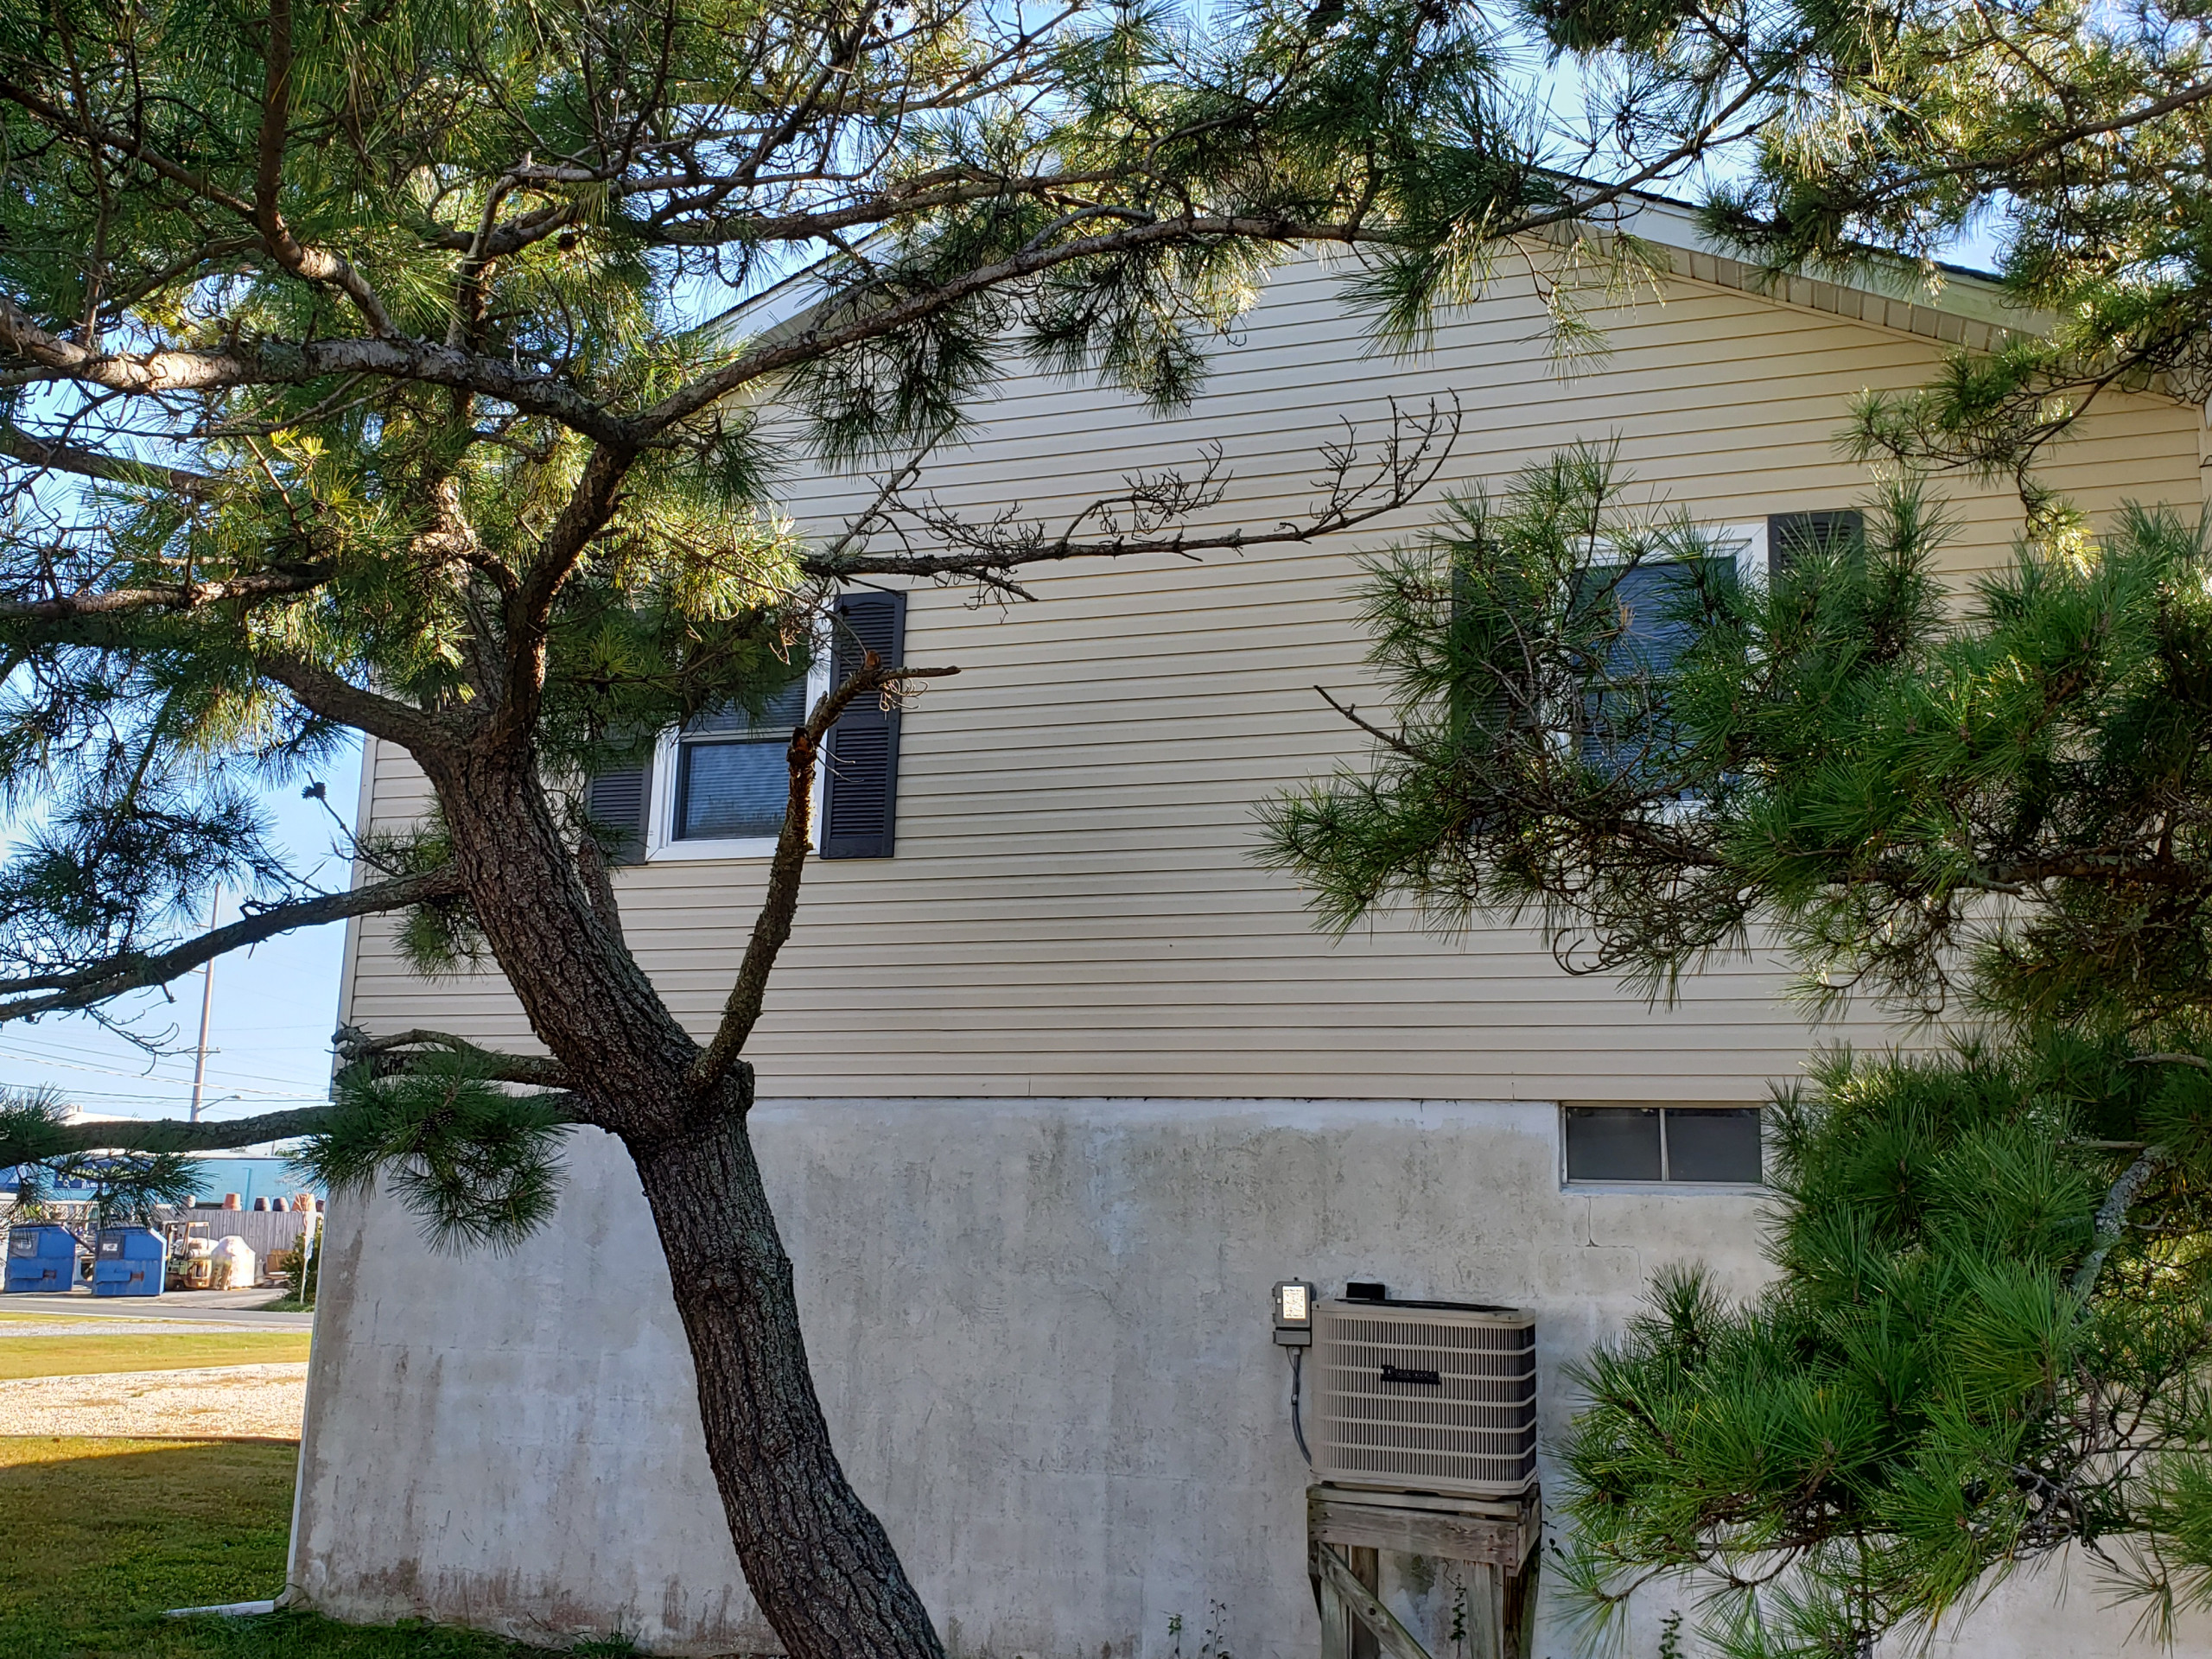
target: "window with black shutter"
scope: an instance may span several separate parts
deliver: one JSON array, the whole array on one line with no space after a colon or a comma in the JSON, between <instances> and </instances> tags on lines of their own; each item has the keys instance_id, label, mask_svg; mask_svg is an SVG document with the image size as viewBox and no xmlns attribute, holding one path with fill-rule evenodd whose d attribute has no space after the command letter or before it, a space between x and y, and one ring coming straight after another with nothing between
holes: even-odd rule
<instances>
[{"instance_id":1,"label":"window with black shutter","mask_svg":"<svg viewBox=\"0 0 2212 1659\"><path fill-rule=\"evenodd\" d=\"M1694 638L1694 628L1681 613L1707 569L1730 562L1732 556L1700 559L1655 559L1628 567L1595 565L1583 572L1576 597L1577 608L1609 613L1591 618L1615 631L1606 650L1600 687L1585 696L1577 736L1577 748L1587 763L1617 778L1638 768L1664 772L1674 736L1665 715L1665 685L1681 653Z\"/></svg>"},{"instance_id":2,"label":"window with black shutter","mask_svg":"<svg viewBox=\"0 0 2212 1659\"><path fill-rule=\"evenodd\" d=\"M779 833L789 798L788 749L792 731L805 721L809 685L802 677L767 699L757 715L734 704L705 712L685 725L674 743L674 776L666 836L669 842L771 841Z\"/></svg>"},{"instance_id":3,"label":"window with black shutter","mask_svg":"<svg viewBox=\"0 0 2212 1659\"><path fill-rule=\"evenodd\" d=\"M899 715L895 709L886 709L879 697L863 695L848 706L830 732L824 762L824 790L821 855L825 858L887 858L894 855ZM836 602L830 684L840 685L861 666L870 651L887 666L902 664L905 594L862 590L849 593Z\"/></svg>"}]
</instances>

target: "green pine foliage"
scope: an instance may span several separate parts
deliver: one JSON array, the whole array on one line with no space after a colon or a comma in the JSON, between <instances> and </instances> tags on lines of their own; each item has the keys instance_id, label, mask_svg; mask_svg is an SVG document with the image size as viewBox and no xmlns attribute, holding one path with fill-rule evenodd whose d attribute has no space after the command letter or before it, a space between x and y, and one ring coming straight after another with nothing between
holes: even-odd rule
<instances>
[{"instance_id":1,"label":"green pine foliage","mask_svg":"<svg viewBox=\"0 0 2212 1659\"><path fill-rule=\"evenodd\" d=\"M1869 505L1863 543L1805 553L1773 580L1743 580L1735 551L1639 499L1602 451L1583 448L1526 470L1497 495L1459 499L1425 538L1370 563L1365 612L1395 723L1377 730L1376 764L1277 802L1267 812L1268 855L1299 873L1326 923L1339 929L1400 900L1448 928L1482 911L1541 918L1565 957L1662 993L1713 950L1743 944L1756 917L1803 966L1800 991L1816 1005L1859 991L1931 1015L1953 1007L2105 1026L2206 1013L2212 784L2202 759L2212 718L2212 549L2204 528L2159 510L2131 509L2103 543L2024 544L2012 566L1979 582L1963 618L1947 611L1930 564L1948 531L1945 512L1911 480L1892 481Z\"/></svg>"},{"instance_id":2,"label":"green pine foliage","mask_svg":"<svg viewBox=\"0 0 2212 1659\"><path fill-rule=\"evenodd\" d=\"M791 9L758 0L678 0L626 8L402 0L370 10L209 0L27 0L0 11L0 790L12 836L0 868L0 1020L103 1004L175 978L217 887L259 918L310 914L319 884L270 842L260 797L309 778L366 728L407 749L498 740L526 749L571 843L612 841L582 810L582 780L638 761L662 730L715 706L760 707L806 671L830 600L850 580L1011 582L1023 558L1129 553L1142 534L1069 547L984 528L965 546L861 524L797 526L783 499L799 467L901 464L960 435L978 397L1024 365L1104 380L1157 410L1181 404L1271 269L1323 245L1340 251L1344 290L1386 345L1416 342L1432 310L1478 295L1497 248L1522 232L1561 243L1586 276L1618 263L1573 226L1618 191L1578 171L1657 179L1688 164L1730 118L1747 83L1730 29L1688 22L1667 37L1675 81L1623 83L1618 114L1561 124L1509 74L1510 21L1431 0L1318 9L1295 0L1210 9L1128 3L1033 16L965 0ZM406 897L403 943L427 972L487 965L475 902L457 876ZM408 836L340 848L397 888L465 862L436 815ZM1206 493L1161 486L1134 515L1149 526ZM1564 340L1580 277L1554 284Z\"/></svg>"},{"instance_id":3,"label":"green pine foliage","mask_svg":"<svg viewBox=\"0 0 2212 1659\"><path fill-rule=\"evenodd\" d=\"M2156 384L2202 401L2212 334L2212 200L2201 160L2212 131L2212 22L2191 3L2090 4L2085 0L2011 0L1971 7L1852 8L1815 0L1789 7L1805 51L1787 73L1798 95L1778 99L1743 166L1707 206L1711 226L1774 270L1877 264L1904 281L1947 281L1938 265L1968 235L1993 248L2005 296L2023 326L1995 353L1960 353L1937 380L1916 392L1870 394L1859 413L1856 437L1863 453L1967 468L1982 477L2015 480L2038 515L2063 511L2034 478L2036 461L2101 396Z\"/></svg>"},{"instance_id":4,"label":"green pine foliage","mask_svg":"<svg viewBox=\"0 0 2212 1659\"><path fill-rule=\"evenodd\" d=\"M426 1238L441 1251L511 1251L551 1215L564 1178L559 1151L572 1122L554 1097L512 1092L485 1077L481 1063L471 1055L425 1055L403 1074L378 1076L374 1066L359 1063L341 1072L334 1088L333 1109L295 1153L292 1166L299 1178L340 1198L364 1199L379 1180L422 1222Z\"/></svg>"},{"instance_id":5,"label":"green pine foliage","mask_svg":"<svg viewBox=\"0 0 2212 1659\"><path fill-rule=\"evenodd\" d=\"M1915 1056L1832 1056L1770 1109L1771 1287L1732 1304L1694 1271L1662 1278L1647 1315L1580 1368L1590 1404L1566 1438L1568 1584L1599 1625L1642 1584L1681 1580L1705 1638L1732 1656L1859 1656L1874 1638L1966 1611L2015 1568L2072 1544L2091 1548L2155 1630L2183 1605L2212 1605L2212 537L2165 512L2130 508L2102 539L2056 534L1947 606L1931 563L1948 529L1942 505L1908 477L1869 502L1863 536L1803 550L1771 579L1635 492L1603 451L1583 448L1453 505L1427 537L1370 561L1365 589L1374 665L1391 700L1369 765L1275 801L1265 813L1266 855L1299 876L1324 924L1340 930L1397 904L1448 930L1493 914L1536 918L1569 969L1618 973L1660 997L1718 952L1778 947L1815 1009L1857 995L1963 1034Z\"/></svg>"},{"instance_id":6,"label":"green pine foliage","mask_svg":"<svg viewBox=\"0 0 2212 1659\"><path fill-rule=\"evenodd\" d=\"M1874 1636L1967 1611L2016 1569L2071 1542L2096 1549L2138 1620L2157 1633L2178 1608L2212 1602L2212 1555L2202 1548L2212 1516L2211 1319L2206 1195L2212 1172L2201 1155L2159 1160L2138 1193L2137 1224L2104 1234L2098 1216L2111 1185L2143 1155L2139 1134L2177 1117L2206 1123L2206 1072L2192 1065L2137 1064L2129 1045L2054 1035L2026 1048L1967 1048L1932 1059L1830 1058L1770 1110L1777 1222L1768 1246L1775 1287L1749 1304L1727 1302L1694 1269L1662 1274L1645 1314L1577 1368L1588 1403L1562 1447L1574 1528L1561 1567L1584 1611L1603 1624L1635 1586L1695 1570L1703 1633L1730 1655L1854 1655Z\"/></svg>"},{"instance_id":7,"label":"green pine foliage","mask_svg":"<svg viewBox=\"0 0 2212 1659\"><path fill-rule=\"evenodd\" d=\"M16 1220L38 1221L59 1215L54 1195L57 1186L92 1190L92 1198L68 1201L89 1204L92 1227L156 1224L165 1209L188 1204L195 1194L197 1174L192 1161L171 1152L58 1149L57 1135L70 1110L56 1092L42 1090L0 1090L0 1149L16 1159L16 1195L10 1212Z\"/></svg>"}]
</instances>

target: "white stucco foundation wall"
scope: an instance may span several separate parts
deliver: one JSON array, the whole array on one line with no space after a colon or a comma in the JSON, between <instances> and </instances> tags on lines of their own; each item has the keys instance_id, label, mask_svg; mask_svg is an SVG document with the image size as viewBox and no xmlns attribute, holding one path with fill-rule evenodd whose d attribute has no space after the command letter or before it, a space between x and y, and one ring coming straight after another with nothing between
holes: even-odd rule
<instances>
[{"instance_id":1,"label":"white stucco foundation wall","mask_svg":"<svg viewBox=\"0 0 2212 1659\"><path fill-rule=\"evenodd\" d=\"M1561 1192L1554 1107L1541 1103L980 1100L766 1103L753 1116L761 1161L793 1253L817 1382L847 1470L883 1520L957 1654L1045 1659L1162 1659L1179 1614L1188 1655L1211 1623L1235 1659L1288 1659L1319 1650L1304 1563L1303 1467L1287 1426L1288 1368L1269 1336L1268 1287L1281 1277L1382 1279L1398 1294L1516 1303L1538 1313L1544 1433L1557 1433L1571 1405L1558 1368L1634 1309L1649 1272L1670 1261L1703 1260L1732 1293L1758 1282L1756 1196ZM435 1257L387 1198L337 1211L321 1284L291 1579L308 1603L349 1620L429 1616L544 1641L620 1630L651 1651L706 1655L775 1649L743 1586L706 1467L687 1353L641 1192L617 1144L580 1131L558 1221L514 1257ZM2125 1629L2080 1573L2028 1580L1979 1616L1955 1655L2120 1654ZM1548 1605L1537 1651L1545 1659L1584 1659ZM1644 1610L1627 1653L1655 1652L1663 1598Z\"/></svg>"}]
</instances>

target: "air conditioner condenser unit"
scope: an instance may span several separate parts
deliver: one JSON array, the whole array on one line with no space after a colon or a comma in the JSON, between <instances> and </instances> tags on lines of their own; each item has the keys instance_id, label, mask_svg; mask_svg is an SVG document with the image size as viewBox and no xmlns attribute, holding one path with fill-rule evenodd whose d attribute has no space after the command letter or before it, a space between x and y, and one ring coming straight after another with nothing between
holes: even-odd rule
<instances>
[{"instance_id":1,"label":"air conditioner condenser unit","mask_svg":"<svg viewBox=\"0 0 2212 1659\"><path fill-rule=\"evenodd\" d=\"M1313 1303L1313 1343L1306 1357L1313 1402L1311 1457L1316 1473L1328 1482L1478 1497L1518 1497L1536 1482L1536 1382L1534 1318L1518 1310L1435 1301L1329 1300Z\"/></svg>"}]
</instances>

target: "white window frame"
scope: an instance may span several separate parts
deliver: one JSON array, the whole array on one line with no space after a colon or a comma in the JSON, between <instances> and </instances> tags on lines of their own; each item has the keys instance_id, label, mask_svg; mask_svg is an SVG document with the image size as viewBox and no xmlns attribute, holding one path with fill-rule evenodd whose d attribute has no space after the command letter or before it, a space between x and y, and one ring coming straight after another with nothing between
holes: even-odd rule
<instances>
[{"instance_id":1,"label":"white window frame","mask_svg":"<svg viewBox=\"0 0 2212 1659\"><path fill-rule=\"evenodd\" d=\"M1691 525L1692 533L1715 547L1734 546L1738 579L1747 584L1763 588L1768 583L1770 567L1767 519L1740 523L1699 524ZM1607 542L1593 549L1588 563L1592 569L1627 564L1629 555L1614 543ZM1662 563L1669 561L1649 560L1645 563Z\"/></svg>"},{"instance_id":2,"label":"white window frame","mask_svg":"<svg viewBox=\"0 0 2212 1659\"><path fill-rule=\"evenodd\" d=\"M1586 1100L1558 1102L1555 1115L1559 1189L1562 1193L1683 1196L1701 1195L1758 1196L1772 1191L1764 1179L1755 1183L1689 1181L1667 1179L1668 1155L1664 1114L1670 1110L1750 1109L1758 1113L1762 1173L1767 1154L1765 1103L1735 1101L1610 1101ZM1567 1116L1571 1109L1653 1110L1659 1112L1662 1177L1658 1180L1609 1180L1568 1177Z\"/></svg>"},{"instance_id":3,"label":"white window frame","mask_svg":"<svg viewBox=\"0 0 2212 1659\"><path fill-rule=\"evenodd\" d=\"M653 754L644 861L662 862L766 859L772 856L777 844L775 836L710 839L673 836L681 758L681 732L672 727L661 734ZM830 652L825 645L814 651L806 681L805 706L810 712L829 689ZM818 850L827 766L817 766L813 788L811 817L815 833L811 845Z\"/></svg>"}]
</instances>

